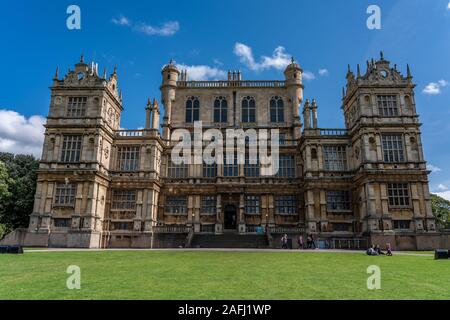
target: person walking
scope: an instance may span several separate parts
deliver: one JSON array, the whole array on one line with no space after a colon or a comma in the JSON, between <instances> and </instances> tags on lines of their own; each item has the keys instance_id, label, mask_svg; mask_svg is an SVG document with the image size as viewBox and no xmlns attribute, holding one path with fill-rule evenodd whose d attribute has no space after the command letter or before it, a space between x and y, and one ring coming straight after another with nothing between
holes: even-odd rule
<instances>
[{"instance_id":1,"label":"person walking","mask_svg":"<svg viewBox=\"0 0 450 320\"><path fill-rule=\"evenodd\" d=\"M311 235L311 247L312 249L316 249L316 245L314 240L314 236L311 232L310 237Z\"/></svg>"},{"instance_id":2,"label":"person walking","mask_svg":"<svg viewBox=\"0 0 450 320\"><path fill-rule=\"evenodd\" d=\"M301 235L299 235L297 240L298 244L298 249L303 249L303 244L304 246L303 241L303 236Z\"/></svg>"},{"instance_id":3,"label":"person walking","mask_svg":"<svg viewBox=\"0 0 450 320\"><path fill-rule=\"evenodd\" d=\"M288 238L287 234L284 234L281 240L282 242L282 247L283 249L287 249L287 246Z\"/></svg>"},{"instance_id":4,"label":"person walking","mask_svg":"<svg viewBox=\"0 0 450 320\"><path fill-rule=\"evenodd\" d=\"M391 250L391 246L390 243L387 243L386 246L386 253L387 251L386 255L388 256L392 256L393 255Z\"/></svg>"}]
</instances>

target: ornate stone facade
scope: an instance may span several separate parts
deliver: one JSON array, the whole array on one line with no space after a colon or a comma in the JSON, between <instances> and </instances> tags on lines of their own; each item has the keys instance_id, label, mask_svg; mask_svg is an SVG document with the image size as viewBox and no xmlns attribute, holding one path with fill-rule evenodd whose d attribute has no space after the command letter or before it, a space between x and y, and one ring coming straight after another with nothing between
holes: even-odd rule
<instances>
[{"instance_id":1,"label":"ornate stone facade","mask_svg":"<svg viewBox=\"0 0 450 320\"><path fill-rule=\"evenodd\" d=\"M88 65L82 60L61 80L56 73L51 90L51 100L38 179L34 210L31 215L27 238L28 244L71 247L151 247L182 244L197 234L206 233L219 234L233 230L239 234L253 233L264 227L270 238L285 232L293 235L313 233L323 246L350 245L366 241L384 244L389 241L394 247L410 249L431 247L437 233L430 202L426 165L422 149L419 118L415 107L414 86L409 68L405 77L382 56L380 60L368 62L366 74L361 74L359 65L356 77L349 69L347 76L347 88L343 90L342 108L346 125L346 129L322 129L318 123L318 105L316 101L303 100L302 70L294 61L285 69L283 81L242 81L240 72L229 72L227 81L189 81L186 73L170 63L162 69L161 101L164 108L161 132L159 128L161 111L156 99L147 103L145 128L141 130L120 130L122 99L118 91L116 70L109 76L99 76L96 64ZM174 142L169 141L174 130L182 128L192 132L196 120L202 121L203 128L280 129L280 173L273 177L261 176L259 165L174 165L169 159ZM298 110L302 107L302 121Z\"/></svg>"}]
</instances>

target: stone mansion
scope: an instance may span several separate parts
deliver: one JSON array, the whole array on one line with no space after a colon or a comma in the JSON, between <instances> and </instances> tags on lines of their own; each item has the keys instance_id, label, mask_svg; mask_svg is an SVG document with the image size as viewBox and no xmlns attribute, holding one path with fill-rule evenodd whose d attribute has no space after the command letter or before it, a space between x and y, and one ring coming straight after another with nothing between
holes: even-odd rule
<instances>
[{"instance_id":1,"label":"stone mansion","mask_svg":"<svg viewBox=\"0 0 450 320\"><path fill-rule=\"evenodd\" d=\"M341 107L345 121L345 129L327 129L319 126L317 101L303 98L302 68L293 60L284 71L284 80L243 80L240 72L229 72L227 79L215 81L190 81L187 73L171 62L162 68L160 104L156 99L149 99L145 111L145 128L137 130L122 130L119 125L123 108L116 69L111 75L99 75L97 64L86 64L83 58L62 79L56 71L53 81L34 206L28 229L20 236L24 244L37 246L102 248L111 247L191 247L236 245L231 240L250 246L253 240L259 247L278 246L280 235L286 233L292 238L312 234L323 247L363 247L370 243L377 243L383 246L388 242L396 249L422 249L434 247L439 237L431 207L426 165L422 147L419 116L416 111L413 79L408 65L406 76L381 55L378 61L368 61L364 73L358 64L356 75L348 68ZM279 129L279 172L272 176L261 175L259 161L237 163L236 158L223 164L175 164L171 159L171 151L175 144L171 134L178 129L185 129L193 133L195 121L202 121L203 129Z\"/></svg>"}]
</instances>

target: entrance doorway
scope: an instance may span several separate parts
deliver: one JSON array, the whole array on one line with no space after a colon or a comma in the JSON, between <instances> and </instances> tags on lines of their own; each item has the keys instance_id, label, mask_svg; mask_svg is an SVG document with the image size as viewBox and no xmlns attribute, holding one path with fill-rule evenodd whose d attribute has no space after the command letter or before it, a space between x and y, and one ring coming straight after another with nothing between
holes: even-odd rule
<instances>
[{"instance_id":1,"label":"entrance doorway","mask_svg":"<svg viewBox=\"0 0 450 320\"><path fill-rule=\"evenodd\" d=\"M224 209L224 229L229 230L236 229L237 225L236 221L237 215L237 209L235 205L226 205Z\"/></svg>"}]
</instances>

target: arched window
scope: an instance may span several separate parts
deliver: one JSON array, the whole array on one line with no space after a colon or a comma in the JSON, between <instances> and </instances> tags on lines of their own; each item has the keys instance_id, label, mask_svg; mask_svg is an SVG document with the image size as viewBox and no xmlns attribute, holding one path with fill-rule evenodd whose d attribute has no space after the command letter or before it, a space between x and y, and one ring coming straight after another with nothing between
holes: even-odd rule
<instances>
[{"instance_id":1,"label":"arched window","mask_svg":"<svg viewBox=\"0 0 450 320\"><path fill-rule=\"evenodd\" d=\"M227 101L225 97L219 96L221 97L216 98L214 104L214 122L219 123L227 123Z\"/></svg>"},{"instance_id":2,"label":"arched window","mask_svg":"<svg viewBox=\"0 0 450 320\"><path fill-rule=\"evenodd\" d=\"M242 112L241 121L244 122L256 122L256 108L255 101L253 97L248 96L248 97L243 98L242 103Z\"/></svg>"},{"instance_id":3,"label":"arched window","mask_svg":"<svg viewBox=\"0 0 450 320\"><path fill-rule=\"evenodd\" d=\"M273 123L277 123L284 122L284 105L283 101L281 97L276 96L271 98L270 103L270 121Z\"/></svg>"},{"instance_id":4,"label":"arched window","mask_svg":"<svg viewBox=\"0 0 450 320\"><path fill-rule=\"evenodd\" d=\"M199 114L200 104L198 98L192 96L187 99L186 104L186 123L192 123L195 121L199 121Z\"/></svg>"}]
</instances>

